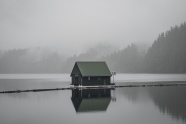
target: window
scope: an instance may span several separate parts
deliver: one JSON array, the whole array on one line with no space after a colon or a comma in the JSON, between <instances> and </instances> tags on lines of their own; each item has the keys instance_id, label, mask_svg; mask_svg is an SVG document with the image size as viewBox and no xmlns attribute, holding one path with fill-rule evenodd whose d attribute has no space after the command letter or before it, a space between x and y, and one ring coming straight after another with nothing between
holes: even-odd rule
<instances>
[{"instance_id":1,"label":"window","mask_svg":"<svg viewBox=\"0 0 186 124\"><path fill-rule=\"evenodd\" d=\"M99 78L98 76L98 80L101 80L100 76Z\"/></svg>"},{"instance_id":2,"label":"window","mask_svg":"<svg viewBox=\"0 0 186 124\"><path fill-rule=\"evenodd\" d=\"M90 80L90 77L88 77L88 80Z\"/></svg>"}]
</instances>

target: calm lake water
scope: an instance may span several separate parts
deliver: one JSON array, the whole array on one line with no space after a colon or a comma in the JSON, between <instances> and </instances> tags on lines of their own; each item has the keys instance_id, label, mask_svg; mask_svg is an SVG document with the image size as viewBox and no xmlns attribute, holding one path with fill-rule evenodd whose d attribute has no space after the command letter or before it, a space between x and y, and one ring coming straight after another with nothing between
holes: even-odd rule
<instances>
[{"instance_id":1,"label":"calm lake water","mask_svg":"<svg viewBox=\"0 0 186 124\"><path fill-rule=\"evenodd\" d=\"M58 91L36 92L20 93L4 94L0 94L0 124L74 124L72 123L81 124L114 124L164 124L186 124L186 86L164 86L162 87L130 87L111 89L77 90L64 90ZM24 75L20 74L13 75L6 74L4 75L0 75L0 91L15 90L22 90L38 88L53 88L68 87L71 80L68 74L52 74ZM115 81L116 85L134 84L163 83L186 83L186 74L119 74L115 76Z\"/></svg>"}]
</instances>

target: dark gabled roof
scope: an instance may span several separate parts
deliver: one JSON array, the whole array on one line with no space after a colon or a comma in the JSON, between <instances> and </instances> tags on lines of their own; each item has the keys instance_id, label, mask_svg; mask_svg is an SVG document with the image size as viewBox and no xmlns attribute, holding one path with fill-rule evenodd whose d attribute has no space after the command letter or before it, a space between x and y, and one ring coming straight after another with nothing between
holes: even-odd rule
<instances>
[{"instance_id":1,"label":"dark gabled roof","mask_svg":"<svg viewBox=\"0 0 186 124\"><path fill-rule=\"evenodd\" d=\"M83 76L111 76L111 73L106 63L104 62L76 62L71 74L71 75L74 74L81 74Z\"/></svg>"},{"instance_id":2,"label":"dark gabled roof","mask_svg":"<svg viewBox=\"0 0 186 124\"><path fill-rule=\"evenodd\" d=\"M106 111L111 100L111 98L92 98L94 99L90 98L92 99L82 99L80 106L77 108L77 112L84 112L99 111Z\"/></svg>"}]
</instances>

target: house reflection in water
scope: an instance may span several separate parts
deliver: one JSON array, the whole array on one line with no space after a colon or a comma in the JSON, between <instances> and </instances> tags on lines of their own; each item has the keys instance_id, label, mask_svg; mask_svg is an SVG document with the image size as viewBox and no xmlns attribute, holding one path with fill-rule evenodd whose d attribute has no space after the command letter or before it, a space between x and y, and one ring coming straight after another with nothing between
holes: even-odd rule
<instances>
[{"instance_id":1,"label":"house reflection in water","mask_svg":"<svg viewBox=\"0 0 186 124\"><path fill-rule=\"evenodd\" d=\"M71 99L73 104L76 111L77 112L93 112L102 111L106 111L110 103L111 99L111 89L73 89L72 92L72 97Z\"/></svg>"}]
</instances>

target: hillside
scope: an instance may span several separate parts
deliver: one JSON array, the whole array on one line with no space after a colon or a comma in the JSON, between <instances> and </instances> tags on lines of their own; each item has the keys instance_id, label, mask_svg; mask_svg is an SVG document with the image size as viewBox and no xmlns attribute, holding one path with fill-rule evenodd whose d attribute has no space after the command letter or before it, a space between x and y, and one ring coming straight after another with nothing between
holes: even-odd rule
<instances>
[{"instance_id":1,"label":"hillside","mask_svg":"<svg viewBox=\"0 0 186 124\"><path fill-rule=\"evenodd\" d=\"M67 73L71 72L73 66L76 61L106 61L108 64L111 71L115 71L119 73L186 73L186 23L184 23L179 26L172 27L169 31L160 34L157 39L153 42L152 46L148 48L148 47L144 45L140 48L139 45L133 44L129 45L125 48L119 50L109 45L102 45L98 44L80 54L69 57L65 57L57 52L52 52L52 51L39 48L31 49L32 48L22 49L16 49L5 51L0 51L0 73Z\"/></svg>"},{"instance_id":2,"label":"hillside","mask_svg":"<svg viewBox=\"0 0 186 124\"><path fill-rule=\"evenodd\" d=\"M184 23L179 26L180 27L176 26L172 28L168 31L164 33L161 33L158 38L157 38L149 49L144 60L144 72L153 73L185 73L186 71L186 28L186 23Z\"/></svg>"}]
</instances>

